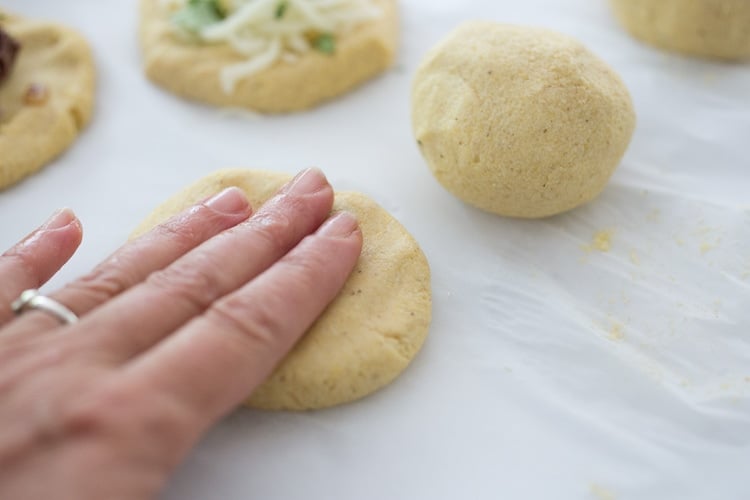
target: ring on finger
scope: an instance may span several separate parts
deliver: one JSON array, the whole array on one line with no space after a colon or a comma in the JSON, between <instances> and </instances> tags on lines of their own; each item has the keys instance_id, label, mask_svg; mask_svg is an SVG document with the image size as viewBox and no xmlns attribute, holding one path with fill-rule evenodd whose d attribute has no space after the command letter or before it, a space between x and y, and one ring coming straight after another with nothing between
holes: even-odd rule
<instances>
[{"instance_id":1,"label":"ring on finger","mask_svg":"<svg viewBox=\"0 0 750 500\"><path fill-rule=\"evenodd\" d=\"M53 316L65 325L73 324L78 321L78 316L61 303L42 294L37 289L28 289L21 293L21 295L12 303L11 307L14 313L18 316L29 310L36 310L44 312Z\"/></svg>"}]
</instances>

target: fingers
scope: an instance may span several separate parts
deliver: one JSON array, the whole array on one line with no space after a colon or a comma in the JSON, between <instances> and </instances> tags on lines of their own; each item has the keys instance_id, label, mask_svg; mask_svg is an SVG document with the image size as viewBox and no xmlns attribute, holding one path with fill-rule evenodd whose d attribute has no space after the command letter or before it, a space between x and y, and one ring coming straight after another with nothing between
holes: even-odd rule
<instances>
[{"instance_id":1,"label":"fingers","mask_svg":"<svg viewBox=\"0 0 750 500\"><path fill-rule=\"evenodd\" d=\"M145 282L123 294L120 298L105 305L79 323L83 330L97 331L83 347L94 349L114 363L124 361L148 348L195 316L199 315L216 300L240 287L258 275L282 257L304 237L317 229L330 211L333 201L333 191L320 170L307 170L298 176L258 210L251 218L205 243L187 254L162 271L152 274Z\"/></svg>"},{"instance_id":2,"label":"fingers","mask_svg":"<svg viewBox=\"0 0 750 500\"><path fill-rule=\"evenodd\" d=\"M199 420L198 427L208 425L242 401L267 377L275 366L336 296L356 263L362 247L362 235L353 216L344 212L332 218L313 235L304 240L284 258L253 281L217 302L204 315L187 325L175 335L135 360L126 369L126 379L138 389L152 388L174 398Z\"/></svg>"},{"instance_id":3,"label":"fingers","mask_svg":"<svg viewBox=\"0 0 750 500\"><path fill-rule=\"evenodd\" d=\"M71 257L81 242L82 230L80 222L70 209L61 209L51 216L47 222L9 250L0 256L0 326L12 317L10 305L25 289L38 288L51 278Z\"/></svg>"},{"instance_id":4,"label":"fingers","mask_svg":"<svg viewBox=\"0 0 750 500\"><path fill-rule=\"evenodd\" d=\"M246 196L239 188L231 187L179 214L135 240L123 246L86 276L73 282L50 296L81 316L145 279L153 272L163 268L208 239L248 218L251 212ZM56 319L45 314L30 314L13 329L28 339L30 335L41 333L59 324Z\"/></svg>"}]
</instances>

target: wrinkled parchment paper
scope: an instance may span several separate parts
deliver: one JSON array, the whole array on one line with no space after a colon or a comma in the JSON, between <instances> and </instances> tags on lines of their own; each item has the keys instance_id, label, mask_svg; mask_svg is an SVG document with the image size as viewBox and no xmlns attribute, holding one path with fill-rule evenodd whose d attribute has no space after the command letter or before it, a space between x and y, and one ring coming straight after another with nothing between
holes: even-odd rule
<instances>
[{"instance_id":1,"label":"wrinkled parchment paper","mask_svg":"<svg viewBox=\"0 0 750 500\"><path fill-rule=\"evenodd\" d=\"M301 414L236 411L205 438L167 487L165 499L452 499L545 498L568 499L750 499L750 66L695 61L653 50L629 38L612 19L605 2L596 0L402 0L403 38L399 63L392 71L355 92L312 112L278 117L255 117L186 103L150 85L140 73L135 2L83 0L5 0L3 6L19 13L58 20L79 28L94 44L99 70L98 105L93 123L69 152L39 174L0 195L0 244L4 249L60 206L72 206L85 223L85 241L79 253L49 286L56 287L87 270L123 242L131 229L158 203L188 183L221 166L247 166L293 172L310 165L321 166L338 189L357 189L371 195L405 224L422 245L433 269L434 322L425 348L405 374L390 387L358 403L324 411ZM539 222L502 219L462 205L432 179L411 137L408 87L422 54L462 20L478 18L550 27L576 36L617 69L632 91L639 123L628 154L601 198L581 209Z\"/></svg>"}]
</instances>

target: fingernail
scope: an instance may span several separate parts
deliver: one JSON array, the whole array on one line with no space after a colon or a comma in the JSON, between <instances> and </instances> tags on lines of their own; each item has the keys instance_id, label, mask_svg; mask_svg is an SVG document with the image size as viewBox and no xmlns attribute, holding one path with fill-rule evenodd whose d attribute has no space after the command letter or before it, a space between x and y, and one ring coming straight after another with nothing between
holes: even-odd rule
<instances>
[{"instance_id":1,"label":"fingernail","mask_svg":"<svg viewBox=\"0 0 750 500\"><path fill-rule=\"evenodd\" d=\"M300 195L311 194L319 191L328 184L325 176L320 169L314 168L310 168L301 172L290 182L284 192Z\"/></svg>"},{"instance_id":2,"label":"fingernail","mask_svg":"<svg viewBox=\"0 0 750 500\"><path fill-rule=\"evenodd\" d=\"M355 232L358 227L358 222L354 215L348 212L340 212L330 218L320 229L318 233L324 236L346 238Z\"/></svg>"},{"instance_id":3,"label":"fingernail","mask_svg":"<svg viewBox=\"0 0 750 500\"><path fill-rule=\"evenodd\" d=\"M205 202L206 206L219 213L230 215L234 215L243 213L247 210L249 203L243 191L236 187L228 187Z\"/></svg>"},{"instance_id":4,"label":"fingernail","mask_svg":"<svg viewBox=\"0 0 750 500\"><path fill-rule=\"evenodd\" d=\"M62 228L70 224L75 218L73 211L69 208L63 208L54 212L50 217L43 225L40 229L43 230L54 230Z\"/></svg>"}]
</instances>

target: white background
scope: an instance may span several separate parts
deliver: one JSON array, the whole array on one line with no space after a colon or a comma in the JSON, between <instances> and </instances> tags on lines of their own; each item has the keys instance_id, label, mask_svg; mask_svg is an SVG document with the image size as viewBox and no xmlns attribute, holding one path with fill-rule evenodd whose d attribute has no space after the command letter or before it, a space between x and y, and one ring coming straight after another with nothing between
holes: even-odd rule
<instances>
[{"instance_id":1,"label":"white background","mask_svg":"<svg viewBox=\"0 0 750 500\"><path fill-rule=\"evenodd\" d=\"M5 0L2 5L18 13L61 21L82 30L95 48L99 79L94 121L67 154L27 181L0 193L0 248L8 247L60 206L72 206L85 224L84 246L50 286L57 286L85 271L117 247L152 208L185 185L220 167L243 166L293 172L310 165L323 167L336 188L363 190L391 211L419 240L433 269L434 318L428 342L409 369L393 385L363 401L330 410L300 414L239 410L208 435L169 484L166 499L443 499L464 498L667 499L748 499L750 490L750 67L696 61L659 52L633 41L616 26L604 0L403 0L401 56L394 71L315 111L286 116L252 118L187 103L152 86L141 76L135 2L87 0ZM578 37L620 72L632 92L639 122L628 154L600 199L565 215L538 221L510 220L482 213L455 200L434 181L418 152L409 127L410 80L423 53L462 20L479 18L552 27ZM586 248L600 229L613 232L608 253Z\"/></svg>"}]
</instances>

